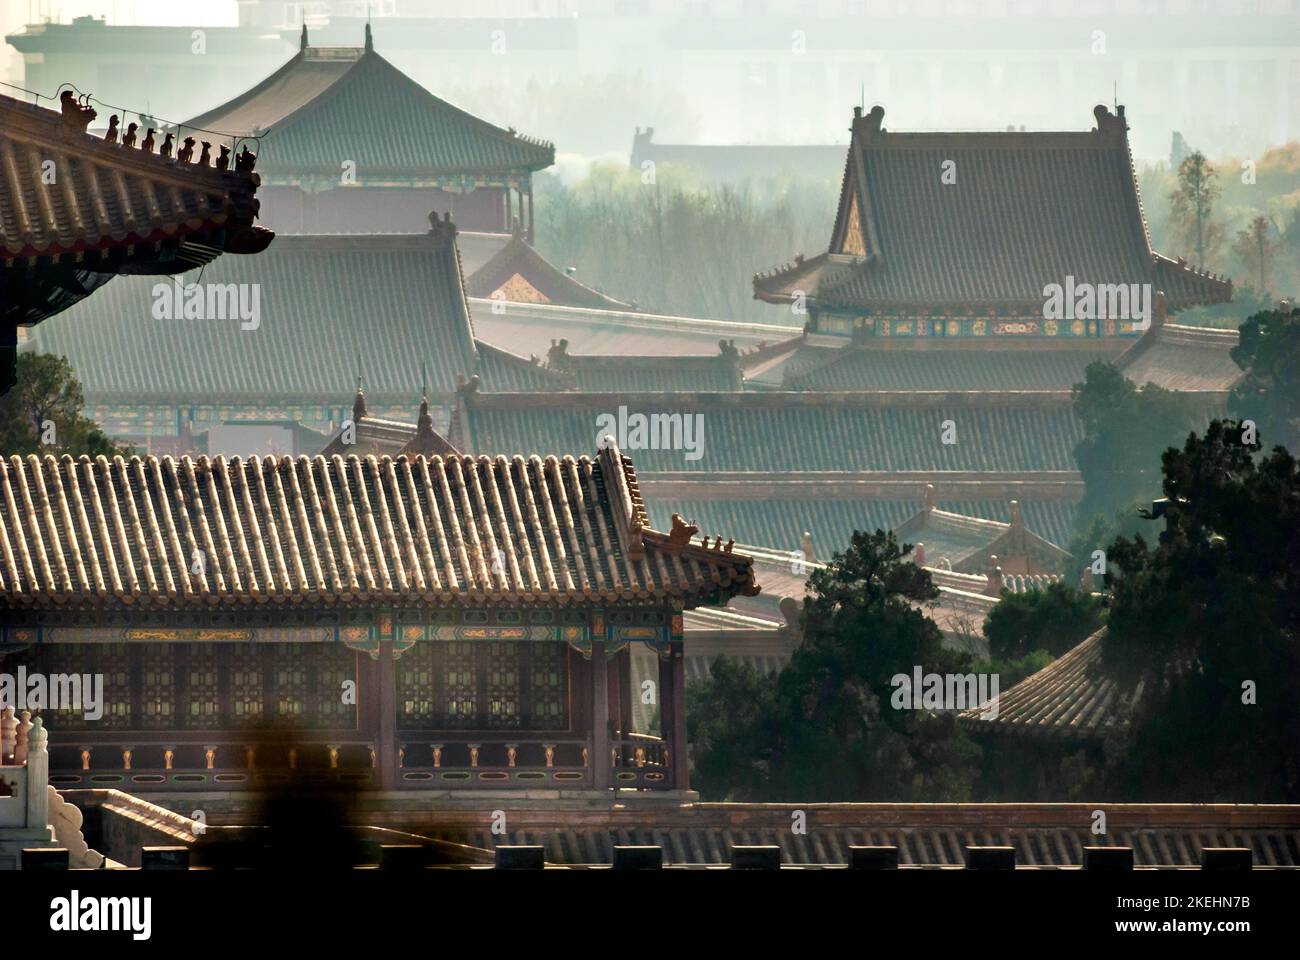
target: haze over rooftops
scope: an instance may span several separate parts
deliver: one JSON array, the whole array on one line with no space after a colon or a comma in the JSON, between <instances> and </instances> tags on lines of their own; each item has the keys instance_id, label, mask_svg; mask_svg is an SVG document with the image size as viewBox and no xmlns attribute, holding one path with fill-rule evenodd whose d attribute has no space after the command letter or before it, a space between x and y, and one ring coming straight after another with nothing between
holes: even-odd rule
<instances>
[{"instance_id":1,"label":"haze over rooftops","mask_svg":"<svg viewBox=\"0 0 1300 960\"><path fill-rule=\"evenodd\" d=\"M1156 253L1151 248L1129 149L1123 107L1115 114L1098 105L1094 130L1083 132L895 133L883 128L884 110L876 106L866 116L856 109L836 221L828 251L753 279L756 298L787 303L801 290L818 307L881 314L1001 315L1041 319L1047 284L1065 284L1067 277L1092 285L1147 284L1166 293L1170 310L1230 299L1231 285ZM1053 335L1086 335L1082 322L1076 332L1070 323ZM1093 335L1128 332L1113 322Z\"/></svg>"},{"instance_id":2,"label":"haze over rooftops","mask_svg":"<svg viewBox=\"0 0 1300 960\"><path fill-rule=\"evenodd\" d=\"M409 404L413 389L426 382L432 396L452 397L460 379L478 373L480 363L454 245L455 227L439 219L426 234L393 235L285 236L259 257L222 258L205 269L199 294L230 288L256 304L258 317L159 318L157 278L126 277L107 288L95 303L67 311L35 331L26 348L68 356L91 402L109 399L207 402L227 400L244 403L288 399L333 404L353 394L358 370L364 375L369 395L385 402ZM498 366L529 367L525 359L507 356ZM188 274L183 283L194 284L199 275ZM488 386L501 384L488 373ZM169 279L163 294L174 292Z\"/></svg>"},{"instance_id":3,"label":"haze over rooftops","mask_svg":"<svg viewBox=\"0 0 1300 960\"><path fill-rule=\"evenodd\" d=\"M495 126L433 95L374 51L368 25L364 47L310 47L305 26L300 51L279 69L241 95L190 120L185 126L205 128L235 137L261 137L261 169L268 184L315 182L339 183L343 163L353 163L358 184L372 182L435 185L474 184L476 175L491 174L506 177L542 169L554 163L554 146Z\"/></svg>"}]
</instances>

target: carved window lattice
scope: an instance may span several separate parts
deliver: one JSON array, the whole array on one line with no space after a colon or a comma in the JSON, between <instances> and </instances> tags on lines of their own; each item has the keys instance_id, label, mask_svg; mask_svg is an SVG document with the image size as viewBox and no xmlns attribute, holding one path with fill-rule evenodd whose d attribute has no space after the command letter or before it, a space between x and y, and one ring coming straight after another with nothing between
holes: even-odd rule
<instances>
[{"instance_id":1,"label":"carved window lattice","mask_svg":"<svg viewBox=\"0 0 1300 960\"><path fill-rule=\"evenodd\" d=\"M323 728L355 728L357 722L356 669L356 652L340 644L318 644L313 647L315 675L314 683L315 695L312 699L311 720L313 726ZM352 682L350 702L344 702L344 682Z\"/></svg>"},{"instance_id":2,"label":"carved window lattice","mask_svg":"<svg viewBox=\"0 0 1300 960\"><path fill-rule=\"evenodd\" d=\"M475 644L471 642L452 642L447 644L444 656L443 687L445 694L445 725L450 728L471 728L476 725L479 699L478 692L478 669Z\"/></svg>"},{"instance_id":3,"label":"carved window lattice","mask_svg":"<svg viewBox=\"0 0 1300 960\"><path fill-rule=\"evenodd\" d=\"M185 651L186 706L183 721L184 725L191 729L211 729L221 726L222 704L218 655L219 646L212 644L187 644Z\"/></svg>"},{"instance_id":4,"label":"carved window lattice","mask_svg":"<svg viewBox=\"0 0 1300 960\"><path fill-rule=\"evenodd\" d=\"M101 719L86 720L91 688L81 689L79 702L59 710L41 710L52 729L217 730L258 725L268 716L277 725L337 729L355 729L357 703L343 703L344 681L356 681L356 654L342 645L314 643L248 644L154 642L123 644L43 644L0 658L0 669L13 673L22 664L29 675L42 674L51 681L59 674L75 676L81 688L86 677L102 677ZM77 686L60 685L60 695L76 692Z\"/></svg>"},{"instance_id":5,"label":"carved window lattice","mask_svg":"<svg viewBox=\"0 0 1300 960\"><path fill-rule=\"evenodd\" d=\"M491 642L486 645L485 658L485 693L486 707L485 724L488 729L505 729L518 728L521 723L520 680L520 644L513 642Z\"/></svg>"},{"instance_id":6,"label":"carved window lattice","mask_svg":"<svg viewBox=\"0 0 1300 960\"><path fill-rule=\"evenodd\" d=\"M567 648L565 643L535 643L529 648L528 727L535 729L564 729L569 724L568 710L569 692L568 687Z\"/></svg>"},{"instance_id":7,"label":"carved window lattice","mask_svg":"<svg viewBox=\"0 0 1300 960\"><path fill-rule=\"evenodd\" d=\"M261 648L250 644L237 644L227 652L229 675L229 723L234 726L244 727L258 725L263 720L264 680Z\"/></svg>"},{"instance_id":8,"label":"carved window lattice","mask_svg":"<svg viewBox=\"0 0 1300 960\"><path fill-rule=\"evenodd\" d=\"M271 713L275 726L302 726L310 722L309 707L311 696L309 684L309 657L300 644L281 644L271 651L271 686L273 702Z\"/></svg>"},{"instance_id":9,"label":"carved window lattice","mask_svg":"<svg viewBox=\"0 0 1300 960\"><path fill-rule=\"evenodd\" d=\"M140 711L139 726L148 729L165 729L174 727L178 693L176 679L176 647L166 644L150 644L139 652L140 666Z\"/></svg>"},{"instance_id":10,"label":"carved window lattice","mask_svg":"<svg viewBox=\"0 0 1300 960\"><path fill-rule=\"evenodd\" d=\"M397 697L398 727L407 730L565 730L569 724L569 686L567 646L561 642L435 642L418 643L403 654L397 665Z\"/></svg>"},{"instance_id":11,"label":"carved window lattice","mask_svg":"<svg viewBox=\"0 0 1300 960\"><path fill-rule=\"evenodd\" d=\"M20 664L26 666L28 677L35 673L43 674L49 680L59 674L80 677L82 703L63 703L61 698L59 709L32 710L33 716L40 712L48 728L62 730L76 730L91 728L97 721L86 720L87 699L93 692L85 689L84 679L97 673L96 648L88 644L70 644L61 646L40 645L6 660L2 670L16 675ZM30 684L26 692L31 693Z\"/></svg>"},{"instance_id":12,"label":"carved window lattice","mask_svg":"<svg viewBox=\"0 0 1300 960\"><path fill-rule=\"evenodd\" d=\"M436 727L441 715L437 699L439 684L434 681L439 676L436 661L437 644L432 643L418 643L403 654L397 664L397 699L399 715L398 726L410 729L424 729Z\"/></svg>"},{"instance_id":13,"label":"carved window lattice","mask_svg":"<svg viewBox=\"0 0 1300 960\"><path fill-rule=\"evenodd\" d=\"M101 644L95 658L99 671L103 676L103 716L95 725L111 729L120 729L132 726L132 677L131 650L126 643Z\"/></svg>"}]
</instances>

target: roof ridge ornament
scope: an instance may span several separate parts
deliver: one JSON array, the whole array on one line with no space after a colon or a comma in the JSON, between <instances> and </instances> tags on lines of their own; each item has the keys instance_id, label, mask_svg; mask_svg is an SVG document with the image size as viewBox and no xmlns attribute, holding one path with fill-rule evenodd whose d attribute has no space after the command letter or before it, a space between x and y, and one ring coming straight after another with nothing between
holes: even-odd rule
<instances>
[{"instance_id":1,"label":"roof ridge ornament","mask_svg":"<svg viewBox=\"0 0 1300 960\"><path fill-rule=\"evenodd\" d=\"M363 388L363 380L361 370L361 362L359 353L357 359L356 392L352 412L352 418L355 423L361 420L367 413Z\"/></svg>"},{"instance_id":2,"label":"roof ridge ornament","mask_svg":"<svg viewBox=\"0 0 1300 960\"><path fill-rule=\"evenodd\" d=\"M670 549L679 550L691 543L693 537L699 530L698 526L688 523L677 513L672 513L671 518L671 528L669 532L667 545Z\"/></svg>"},{"instance_id":3,"label":"roof ridge ornament","mask_svg":"<svg viewBox=\"0 0 1300 960\"><path fill-rule=\"evenodd\" d=\"M1097 132L1112 132L1127 133L1128 127L1125 117L1125 109L1123 105L1117 105L1114 115L1104 104L1098 104L1093 111L1097 126Z\"/></svg>"},{"instance_id":4,"label":"roof ridge ornament","mask_svg":"<svg viewBox=\"0 0 1300 960\"><path fill-rule=\"evenodd\" d=\"M862 107L858 106L854 108L854 115L853 132L872 133L881 133L886 132L882 126L885 113L883 106L876 104L864 115Z\"/></svg>"},{"instance_id":5,"label":"roof ridge ornament","mask_svg":"<svg viewBox=\"0 0 1300 960\"><path fill-rule=\"evenodd\" d=\"M96 119L97 113L88 103L80 104L71 90L64 90L60 96L61 115L64 122L71 129L84 133L92 120Z\"/></svg>"}]
</instances>

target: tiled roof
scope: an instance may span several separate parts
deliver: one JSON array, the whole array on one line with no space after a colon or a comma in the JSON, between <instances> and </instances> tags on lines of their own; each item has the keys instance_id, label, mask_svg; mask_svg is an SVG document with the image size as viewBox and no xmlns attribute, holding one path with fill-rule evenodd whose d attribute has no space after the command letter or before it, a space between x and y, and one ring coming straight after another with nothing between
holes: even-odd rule
<instances>
[{"instance_id":1,"label":"tiled roof","mask_svg":"<svg viewBox=\"0 0 1300 960\"><path fill-rule=\"evenodd\" d=\"M936 390L1069 389L1084 380L1084 370L1093 360L1114 360L1120 350L1104 347L1101 341L1091 341L1092 350L1064 350L910 349L881 349L865 345L848 345L825 359L824 363L786 378L783 388L797 390Z\"/></svg>"},{"instance_id":2,"label":"tiled roof","mask_svg":"<svg viewBox=\"0 0 1300 960\"><path fill-rule=\"evenodd\" d=\"M463 176L472 185L476 176L517 175L544 168L554 163L554 146L494 126L434 96L369 48L305 47L282 67L245 93L185 124L234 136L261 136L259 167L268 184L325 181L338 184L344 161L355 162L356 183L452 181Z\"/></svg>"},{"instance_id":3,"label":"tiled roof","mask_svg":"<svg viewBox=\"0 0 1300 960\"><path fill-rule=\"evenodd\" d=\"M1127 711L1133 704L1116 682L1101 675L1102 642L1105 632L1104 627L1062 656L1001 694L998 700L998 717L990 719L982 716L978 708L961 713L960 722L973 732L1042 736L1073 739L1096 738L1127 723Z\"/></svg>"},{"instance_id":4,"label":"tiled roof","mask_svg":"<svg viewBox=\"0 0 1300 960\"><path fill-rule=\"evenodd\" d=\"M762 543L793 551L800 549L803 531L810 531L819 561L829 560L832 552L844 550L855 530L895 529L914 515L918 507L916 498L893 500L870 499L860 500L820 499L814 496L804 500L778 499L756 500L717 499L713 500L682 500L657 496L650 503L651 517L659 524L665 523L674 511L709 533L725 530L741 543ZM1028 501L1020 502L1026 525L1057 545L1067 543L1074 523L1075 503L1068 500ZM1006 500L963 501L939 500L939 508L964 515L992 519L1006 516ZM927 555L933 563L939 556L927 543Z\"/></svg>"},{"instance_id":5,"label":"tiled roof","mask_svg":"<svg viewBox=\"0 0 1300 960\"><path fill-rule=\"evenodd\" d=\"M40 611L106 608L208 610L215 604L242 607L254 602L308 609L379 603L424 608L470 602L562 603L678 597L686 606L756 590L748 557L725 550L678 543L648 527L630 460L610 446L593 458L306 458L77 460L15 456L0 464L0 592L5 607Z\"/></svg>"},{"instance_id":6,"label":"tiled roof","mask_svg":"<svg viewBox=\"0 0 1300 960\"><path fill-rule=\"evenodd\" d=\"M1078 284L1148 283L1166 292L1169 310L1230 299L1231 285L1156 254L1150 244L1129 151L1126 120L1099 106L1094 112L1097 125L1091 132L893 133L882 128L883 109L855 117L838 214L829 253L755 279L756 296L780 301L799 287L822 307L888 312L1001 309L1017 315L1041 315L1045 286L1073 276ZM950 183L940 174L946 169L956 176Z\"/></svg>"},{"instance_id":7,"label":"tiled roof","mask_svg":"<svg viewBox=\"0 0 1300 960\"><path fill-rule=\"evenodd\" d=\"M463 272L467 279L473 275L501 253L511 239L512 234L461 230L457 235L457 244L460 255Z\"/></svg>"},{"instance_id":8,"label":"tiled roof","mask_svg":"<svg viewBox=\"0 0 1300 960\"><path fill-rule=\"evenodd\" d=\"M575 357L570 371L575 377L577 390L587 392L611 392L622 390L633 392L676 391L701 391L718 392L736 389L740 386L733 368L716 356L687 358L639 357Z\"/></svg>"},{"instance_id":9,"label":"tiled roof","mask_svg":"<svg viewBox=\"0 0 1300 960\"><path fill-rule=\"evenodd\" d=\"M598 416L618 416L621 407L632 413L703 415L704 441L699 459L687 460L683 450L646 449L637 457L643 471L902 471L906 470L995 471L1074 470L1072 449L1082 430L1070 407L1068 394L949 394L928 396L917 393L882 395L786 393L686 394L557 394L522 405L508 396L478 393L468 405L470 432L467 449L486 452L584 448L598 436ZM954 421L957 443L946 445L940 441L943 421Z\"/></svg>"},{"instance_id":10,"label":"tiled roof","mask_svg":"<svg viewBox=\"0 0 1300 960\"><path fill-rule=\"evenodd\" d=\"M256 174L189 163L97 137L65 121L60 114L0 94L0 161L6 188L0 192L0 249L5 259L107 250L132 244L150 244L231 225L250 225L258 209L254 197L258 182ZM52 160L55 190L47 190L42 179L45 163Z\"/></svg>"},{"instance_id":11,"label":"tiled roof","mask_svg":"<svg viewBox=\"0 0 1300 960\"><path fill-rule=\"evenodd\" d=\"M90 116L71 103L69 117L0 94L0 260L12 276L15 263L38 257L66 266L67 276L38 292L30 289L43 281L23 274L21 288L6 292L3 314L7 321L29 325L68 307L120 272L170 274L206 263L224 253L257 253L266 247L274 234L253 224L258 207L254 196L260 179L250 170L220 169L163 156L148 150L83 132Z\"/></svg>"},{"instance_id":12,"label":"tiled roof","mask_svg":"<svg viewBox=\"0 0 1300 960\"><path fill-rule=\"evenodd\" d=\"M1108 833L1102 838L1091 833L1097 803L1002 804L806 803L792 804L697 803L582 812L540 808L511 808L509 833L495 837L478 809L448 810L442 805L431 819L439 828L431 829L426 822L405 824L418 833L490 849L499 844L543 844L548 862L558 864L610 863L613 845L660 845L669 864L729 864L732 845L779 845L785 864L848 864L850 846L897 846L901 866L964 866L966 846L1013 846L1019 867L1081 866L1084 847L1103 845L1131 846L1136 867L1199 867L1202 847L1249 847L1258 866L1300 866L1300 823L1295 806L1212 804L1106 804ZM804 810L808 831L799 834L789 828L793 811Z\"/></svg>"},{"instance_id":13,"label":"tiled roof","mask_svg":"<svg viewBox=\"0 0 1300 960\"><path fill-rule=\"evenodd\" d=\"M427 399L422 400L416 422L412 423L379 418L369 415L365 409L364 394L359 390L353 406L352 426L353 430L353 443L345 443L342 429L319 453L325 457L354 455L360 457L414 455L449 457L459 456L459 451L434 429Z\"/></svg>"},{"instance_id":14,"label":"tiled roof","mask_svg":"<svg viewBox=\"0 0 1300 960\"><path fill-rule=\"evenodd\" d=\"M984 573L994 557L1026 556L1037 565L1058 569L1070 557L1065 550L1032 531L1025 523L1019 501L1013 500L1009 505L1009 523L937 508L931 487L927 492L926 504L908 520L894 528L900 540L923 546L925 564L935 566L947 565L951 570L968 573Z\"/></svg>"},{"instance_id":15,"label":"tiled roof","mask_svg":"<svg viewBox=\"0 0 1300 960\"><path fill-rule=\"evenodd\" d=\"M466 288L469 296L509 301L521 298L510 294L521 288L533 303L536 296L548 304L596 309L635 310L635 305L608 296L581 283L552 264L526 242L521 232L517 230L508 236L500 248L483 262L465 266ZM515 287L515 277L522 278L524 288ZM487 244L474 244L485 250Z\"/></svg>"},{"instance_id":16,"label":"tiled roof","mask_svg":"<svg viewBox=\"0 0 1300 960\"><path fill-rule=\"evenodd\" d=\"M644 392L697 391L722 392L742 389L740 353L730 341L719 341L717 352L708 355L686 356L573 355L568 352L568 340L553 340L546 359L547 368L569 379L571 388L581 392Z\"/></svg>"},{"instance_id":17,"label":"tiled roof","mask_svg":"<svg viewBox=\"0 0 1300 960\"><path fill-rule=\"evenodd\" d=\"M1152 330L1118 361L1117 365L1125 377L1140 385L1152 383L1167 389L1187 391L1228 391L1245 373L1232 359L1230 353L1238 340L1238 331L1165 324Z\"/></svg>"},{"instance_id":18,"label":"tiled roof","mask_svg":"<svg viewBox=\"0 0 1300 960\"><path fill-rule=\"evenodd\" d=\"M477 339L475 343L479 360L477 368L482 388L496 392L547 392L572 388L572 379L568 376L548 369L534 358L525 358Z\"/></svg>"},{"instance_id":19,"label":"tiled roof","mask_svg":"<svg viewBox=\"0 0 1300 960\"><path fill-rule=\"evenodd\" d=\"M40 325L29 340L28 348L68 356L90 400L176 401L285 399L332 404L352 395L358 370L363 374L370 399L407 404L426 373L430 394L453 395L460 376L472 376L478 362L449 223L426 235L283 236L259 257L222 257L203 270L202 284L245 284L259 295L260 325L245 331L239 320L159 320L152 317L154 277L123 277L100 292L93 303L81 304ZM201 279L194 272L183 277L187 285Z\"/></svg>"},{"instance_id":20,"label":"tiled roof","mask_svg":"<svg viewBox=\"0 0 1300 960\"><path fill-rule=\"evenodd\" d=\"M476 332L484 340L517 353L545 357L554 339L568 339L570 352L576 355L677 356L698 356L716 353L720 339L732 341L742 352L752 350L762 343L773 343L793 337L798 331L787 327L662 316L619 311L523 303L500 304L490 300L474 299L472 306Z\"/></svg>"}]
</instances>

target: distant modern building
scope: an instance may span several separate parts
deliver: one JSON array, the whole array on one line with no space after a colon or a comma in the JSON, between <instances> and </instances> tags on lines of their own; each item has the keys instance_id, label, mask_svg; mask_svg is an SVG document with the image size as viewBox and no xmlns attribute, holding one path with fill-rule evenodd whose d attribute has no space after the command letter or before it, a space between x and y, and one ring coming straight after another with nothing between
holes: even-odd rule
<instances>
[{"instance_id":1,"label":"distant modern building","mask_svg":"<svg viewBox=\"0 0 1300 960\"><path fill-rule=\"evenodd\" d=\"M448 215L463 229L509 233L517 222L530 242L533 234L532 174L554 163L554 146L491 125L434 96L374 51L371 28L366 24L364 47L310 47L304 25L299 52L278 70L241 95L188 121L182 129L203 131L196 136L258 144L263 181L263 218L286 233L400 233L420 230L430 209Z\"/></svg>"},{"instance_id":2,"label":"distant modern building","mask_svg":"<svg viewBox=\"0 0 1300 960\"><path fill-rule=\"evenodd\" d=\"M225 99L252 79L272 70L292 51L296 34L281 35L249 27L171 26L108 23L106 19L82 15L67 23L49 22L28 23L4 39L19 55L21 74L14 82L45 97L56 97L64 84L103 103L125 105L172 123Z\"/></svg>"},{"instance_id":3,"label":"distant modern building","mask_svg":"<svg viewBox=\"0 0 1300 960\"><path fill-rule=\"evenodd\" d=\"M151 107L173 121L226 98L232 76L261 77L292 52L304 23L326 44L354 43L368 17L385 56L428 90L500 105L497 120L545 132L569 149L592 155L626 149L629 124L654 124L668 143L822 144L844 142L843 115L851 105L885 102L901 115L934 117L937 128L1052 130L1063 103L1123 100L1130 105L1136 155L1147 161L1167 160L1172 130L1180 130L1190 144L1243 158L1300 136L1300 102L1294 53L1300 34L1293 2L1258 4L1247 16L1231 5L1191 9L1181 0L1101 0L1085 9L1042 3L1009 6L1001 0L917 4L911 0L833 0L810 8L806 0L492 0L455 8L437 0L242 0L239 27L203 28L204 55L195 55L195 27L112 26L100 21L29 25L6 38L22 55L26 86L49 93L67 80L111 103L137 102L141 89L155 90ZM612 76L648 93L629 118L627 105L613 103L598 127L580 110L565 115L562 99L582 77L596 90ZM540 102L554 94L560 106Z\"/></svg>"}]
</instances>

